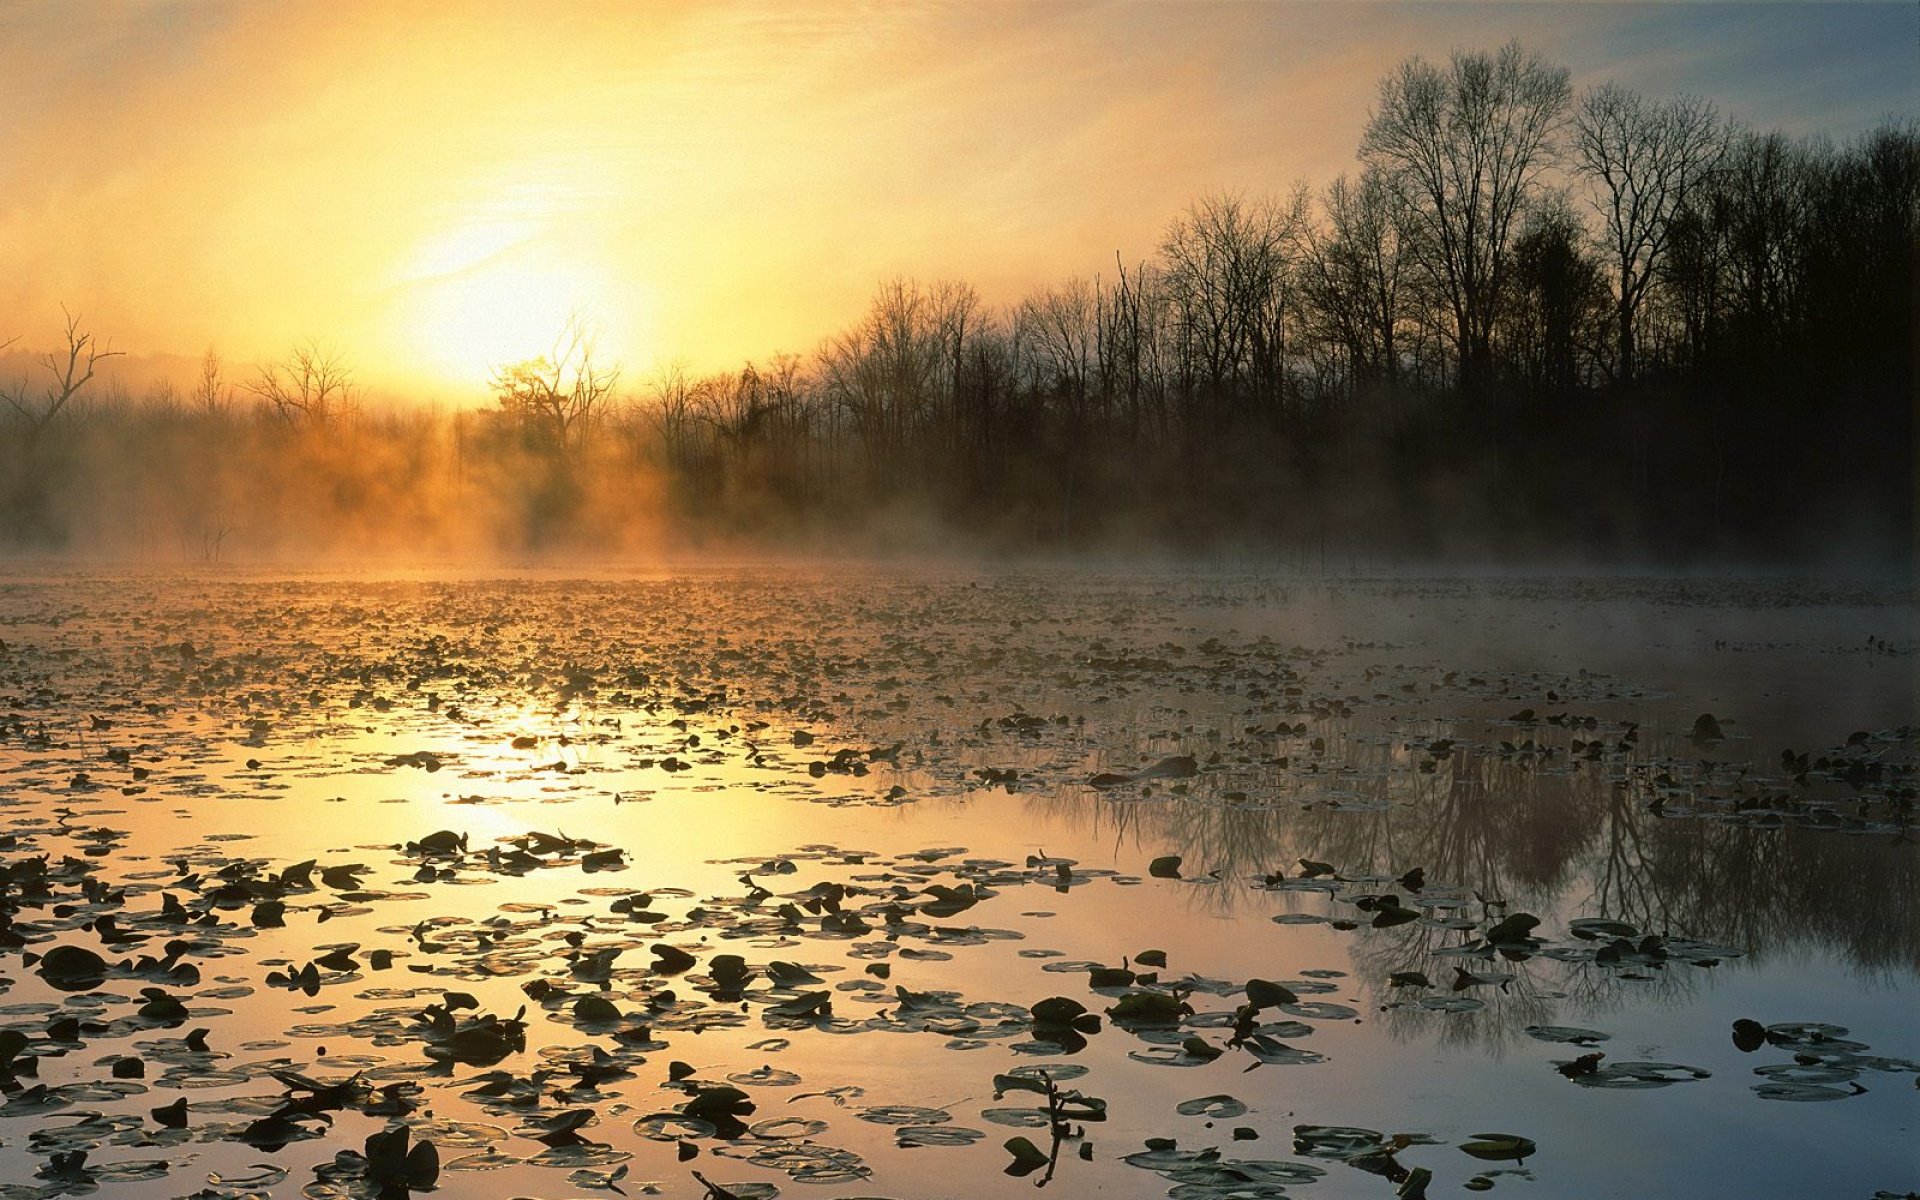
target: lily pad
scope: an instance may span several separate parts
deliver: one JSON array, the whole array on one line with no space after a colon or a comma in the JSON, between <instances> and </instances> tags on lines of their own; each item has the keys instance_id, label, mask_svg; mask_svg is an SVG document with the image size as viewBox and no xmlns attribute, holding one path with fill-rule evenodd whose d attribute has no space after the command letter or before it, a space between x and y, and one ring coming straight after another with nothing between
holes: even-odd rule
<instances>
[{"instance_id":1,"label":"lily pad","mask_svg":"<svg viewBox=\"0 0 1920 1200\"><path fill-rule=\"evenodd\" d=\"M1460 1149L1473 1157L1488 1161L1519 1161L1536 1152L1536 1144L1530 1139L1516 1135L1500 1133L1478 1133L1473 1135L1473 1140L1461 1144Z\"/></svg>"},{"instance_id":2,"label":"lily pad","mask_svg":"<svg viewBox=\"0 0 1920 1200\"><path fill-rule=\"evenodd\" d=\"M1573 1082L1585 1087L1631 1089L1652 1089L1710 1078L1711 1072L1701 1069L1667 1062L1627 1061L1613 1063L1584 1074L1570 1076Z\"/></svg>"},{"instance_id":3,"label":"lily pad","mask_svg":"<svg viewBox=\"0 0 1920 1200\"><path fill-rule=\"evenodd\" d=\"M1212 1119L1228 1119L1242 1115L1248 1111L1246 1105L1237 1098L1226 1094L1216 1094L1180 1102L1176 1107L1178 1114L1190 1116L1202 1116Z\"/></svg>"}]
</instances>

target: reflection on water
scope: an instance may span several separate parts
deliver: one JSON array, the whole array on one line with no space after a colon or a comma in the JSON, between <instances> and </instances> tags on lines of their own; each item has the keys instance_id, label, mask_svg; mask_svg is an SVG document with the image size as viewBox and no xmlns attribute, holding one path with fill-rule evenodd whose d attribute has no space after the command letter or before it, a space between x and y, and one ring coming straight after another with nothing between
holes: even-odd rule
<instances>
[{"instance_id":1,"label":"reflection on water","mask_svg":"<svg viewBox=\"0 0 1920 1200\"><path fill-rule=\"evenodd\" d=\"M0 1198L70 1195L115 1182L144 1194L530 1194L763 1195L813 1182L867 1194L1112 1194L1377 1196L1421 1167L1440 1185L1706 1195L1763 1179L1802 1194L1904 1186L1893 1132L1911 1120L1917 970L1911 645L1887 639L1903 597L1753 583L1709 593L1690 585L1564 581L1324 585L1079 576L889 578L724 574L578 581L15 579L0 595ZM1782 1153L1809 1138L1831 1154Z\"/></svg>"},{"instance_id":2,"label":"reflection on water","mask_svg":"<svg viewBox=\"0 0 1920 1200\"><path fill-rule=\"evenodd\" d=\"M1555 927L1581 917L1607 917L1648 932L1677 933L1742 950L1743 958L1792 957L1816 950L1838 956L1859 974L1888 980L1920 970L1920 862L1904 829L1843 836L1824 831L1656 815L1630 782L1641 772L1592 764L1546 771L1524 758L1457 750L1430 772L1408 754L1361 742L1350 749L1349 767L1364 782L1346 781L1342 800L1255 806L1185 799L1117 804L1087 789L1065 789L1035 802L1049 817L1105 826L1134 843L1165 848L1235 884L1298 870L1302 858L1334 864L1357 887L1306 891L1287 910L1366 924L1366 913L1334 897L1398 892L1411 902L1466 896L1468 910L1529 911ZM1701 983L1697 972L1566 971L1553 960L1507 960L1510 984L1472 993L1488 1006L1446 1024L1447 1040L1507 1042L1566 1007L1599 1015L1623 1003L1672 1002ZM1443 982L1459 970L1434 954L1467 939L1457 930L1423 921L1370 931L1352 950L1357 973L1383 993L1390 974L1418 969ZM1224 885L1197 893L1223 920L1272 906L1264 890ZM1395 1006L1382 1019L1396 1032L1423 1036L1433 1029L1422 1013ZM1420 897L1393 882L1416 865L1426 877Z\"/></svg>"},{"instance_id":3,"label":"reflection on water","mask_svg":"<svg viewBox=\"0 0 1920 1200\"><path fill-rule=\"evenodd\" d=\"M1156 801L1117 802L1088 788L1064 788L1034 800L1037 813L1106 827L1141 844L1165 847L1226 880L1245 881L1279 870L1291 874L1303 857L1335 864L1345 876L1391 878L1419 865L1426 876L1543 916L1607 916L1650 930L1674 930L1737 946L1756 958L1814 948L1838 952L1867 974L1920 971L1920 882L1906 806L1852 827L1825 818L1850 804L1813 808L1823 819L1802 826L1652 803L1646 780L1655 770L1627 755L1616 761L1543 767L1535 757L1454 748L1439 761L1380 739L1349 738L1333 799L1247 803L1245 778ZM1222 888L1206 893L1210 904L1230 913L1254 902L1246 889ZM1762 792L1791 802L1789 781L1777 777Z\"/></svg>"}]
</instances>

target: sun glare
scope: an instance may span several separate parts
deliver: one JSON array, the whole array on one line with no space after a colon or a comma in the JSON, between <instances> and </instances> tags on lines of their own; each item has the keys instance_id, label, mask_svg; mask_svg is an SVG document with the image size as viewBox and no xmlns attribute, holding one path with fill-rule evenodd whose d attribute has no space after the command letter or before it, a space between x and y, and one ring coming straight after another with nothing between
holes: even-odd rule
<instances>
[{"instance_id":1,"label":"sun glare","mask_svg":"<svg viewBox=\"0 0 1920 1200\"><path fill-rule=\"evenodd\" d=\"M534 237L540 230L536 222L503 220L467 224L439 232L421 242L415 249L412 262L402 278L409 280L423 280L463 272L509 252Z\"/></svg>"},{"instance_id":2,"label":"sun glare","mask_svg":"<svg viewBox=\"0 0 1920 1200\"><path fill-rule=\"evenodd\" d=\"M418 324L423 359L437 371L463 381L486 379L494 367L546 354L572 314L593 308L576 277L563 270L500 264L432 283L422 296Z\"/></svg>"},{"instance_id":3,"label":"sun glare","mask_svg":"<svg viewBox=\"0 0 1920 1200\"><path fill-rule=\"evenodd\" d=\"M548 245L533 222L500 221L475 224L437 233L418 244L401 279L404 319L415 358L428 373L463 386L484 384L498 367L549 353L571 318L580 317L594 329L599 355L617 360L632 314L632 282L618 286L603 267Z\"/></svg>"}]
</instances>

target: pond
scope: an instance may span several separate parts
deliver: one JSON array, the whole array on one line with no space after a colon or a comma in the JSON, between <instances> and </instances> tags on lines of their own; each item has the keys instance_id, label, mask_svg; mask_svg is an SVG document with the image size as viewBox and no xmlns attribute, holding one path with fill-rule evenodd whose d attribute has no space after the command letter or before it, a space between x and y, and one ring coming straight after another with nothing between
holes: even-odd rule
<instances>
[{"instance_id":1,"label":"pond","mask_svg":"<svg viewBox=\"0 0 1920 1200\"><path fill-rule=\"evenodd\" d=\"M1899 586L1771 579L1306 578L1101 571L821 568L563 576L57 573L0 578L0 1198L59 1196L1028 1196L1310 1197L1903 1195L1919 1186L1920 1044L1914 617Z\"/></svg>"}]
</instances>

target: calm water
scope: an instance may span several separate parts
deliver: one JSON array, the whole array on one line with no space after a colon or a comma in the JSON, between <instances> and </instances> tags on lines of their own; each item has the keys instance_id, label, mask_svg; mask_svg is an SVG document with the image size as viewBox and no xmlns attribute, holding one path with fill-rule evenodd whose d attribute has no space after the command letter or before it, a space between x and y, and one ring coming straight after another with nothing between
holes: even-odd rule
<instances>
[{"instance_id":1,"label":"calm water","mask_svg":"<svg viewBox=\"0 0 1920 1200\"><path fill-rule=\"evenodd\" d=\"M1916 725L1912 598L1898 589L1770 581L1540 580L1305 581L1036 573L908 575L819 571L559 579L67 576L0 578L0 1032L0 1195L400 1196L431 1181L443 1196L992 1196L1371 1197L1487 1191L1510 1196L1870 1196L1918 1188L1920 894L1912 835ZM438 1171L362 1157L369 1134L401 1126L433 1145ZM1079 1094L1050 1127L1042 1079ZM1013 1137L1051 1160L1011 1176Z\"/></svg>"}]
</instances>

